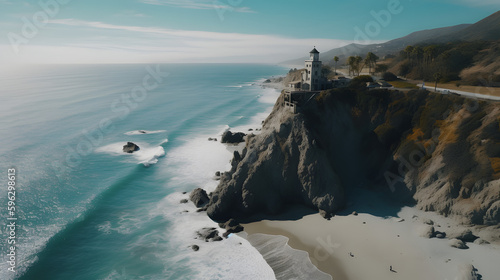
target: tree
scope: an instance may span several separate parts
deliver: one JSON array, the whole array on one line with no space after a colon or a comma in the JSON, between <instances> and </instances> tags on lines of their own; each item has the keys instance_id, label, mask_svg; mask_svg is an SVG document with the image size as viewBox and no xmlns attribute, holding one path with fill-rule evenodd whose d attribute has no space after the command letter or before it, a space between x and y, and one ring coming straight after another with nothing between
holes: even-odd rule
<instances>
[{"instance_id":1,"label":"tree","mask_svg":"<svg viewBox=\"0 0 500 280\"><path fill-rule=\"evenodd\" d=\"M438 82L442 77L442 76L439 72L434 74L435 82L435 91L437 91L437 86Z\"/></svg>"},{"instance_id":2,"label":"tree","mask_svg":"<svg viewBox=\"0 0 500 280\"><path fill-rule=\"evenodd\" d=\"M375 68L374 72L377 73L382 73L387 72L387 71L389 68L390 67L386 64L377 64L375 67Z\"/></svg>"},{"instance_id":3,"label":"tree","mask_svg":"<svg viewBox=\"0 0 500 280\"><path fill-rule=\"evenodd\" d=\"M349 67L349 74L351 77L351 72L353 73L352 76L354 76L354 69L356 61L355 57L353 56L349 56L347 60L347 63Z\"/></svg>"},{"instance_id":4,"label":"tree","mask_svg":"<svg viewBox=\"0 0 500 280\"><path fill-rule=\"evenodd\" d=\"M349 87L354 88L366 88L368 82L372 82L374 81L372 77L369 75L362 75L355 77L350 81L349 86Z\"/></svg>"},{"instance_id":5,"label":"tree","mask_svg":"<svg viewBox=\"0 0 500 280\"><path fill-rule=\"evenodd\" d=\"M414 47L410 45L406 47L403 52L404 52L405 55L407 59L411 58L412 53L414 48L412 48Z\"/></svg>"},{"instance_id":6,"label":"tree","mask_svg":"<svg viewBox=\"0 0 500 280\"><path fill-rule=\"evenodd\" d=\"M334 60L334 66L335 64L334 72L335 76L337 73L336 71L337 63L339 61L339 57L337 56L335 56L333 60Z\"/></svg>"},{"instance_id":7,"label":"tree","mask_svg":"<svg viewBox=\"0 0 500 280\"><path fill-rule=\"evenodd\" d=\"M390 72L385 72L382 77L384 79L382 80L389 81L394 81L398 79L396 75Z\"/></svg>"},{"instance_id":8,"label":"tree","mask_svg":"<svg viewBox=\"0 0 500 280\"><path fill-rule=\"evenodd\" d=\"M371 72L372 68L375 68L376 63L379 58L378 56L371 52L368 52L368 53L365 59L365 64L368 65L369 69L369 74L373 73Z\"/></svg>"},{"instance_id":9,"label":"tree","mask_svg":"<svg viewBox=\"0 0 500 280\"><path fill-rule=\"evenodd\" d=\"M358 56L355 56L354 59L354 69L356 70L357 74L358 77L364 66L362 57Z\"/></svg>"},{"instance_id":10,"label":"tree","mask_svg":"<svg viewBox=\"0 0 500 280\"><path fill-rule=\"evenodd\" d=\"M323 66L321 70L322 76L328 78L332 72L331 69L331 67L324 65Z\"/></svg>"}]
</instances>

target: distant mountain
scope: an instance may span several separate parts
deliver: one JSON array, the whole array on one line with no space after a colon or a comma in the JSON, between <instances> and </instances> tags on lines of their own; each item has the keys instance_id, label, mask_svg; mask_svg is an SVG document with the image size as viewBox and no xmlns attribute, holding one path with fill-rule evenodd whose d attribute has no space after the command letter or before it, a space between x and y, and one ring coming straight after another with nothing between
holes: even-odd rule
<instances>
[{"instance_id":1,"label":"distant mountain","mask_svg":"<svg viewBox=\"0 0 500 280\"><path fill-rule=\"evenodd\" d=\"M342 64L348 56L357 55L366 55L367 52L372 52L381 57L390 54L396 53L409 45L413 45L421 43L443 43L462 40L464 41L483 40L500 40L500 10L490 16L474 24L464 24L448 27L439 28L414 32L404 37L392 40L385 43L379 44L362 45L358 44L351 44L343 47L330 50L321 54L321 60L326 64L332 64L335 56L340 58ZM302 65L306 57L286 61L280 64L291 65Z\"/></svg>"}]
</instances>

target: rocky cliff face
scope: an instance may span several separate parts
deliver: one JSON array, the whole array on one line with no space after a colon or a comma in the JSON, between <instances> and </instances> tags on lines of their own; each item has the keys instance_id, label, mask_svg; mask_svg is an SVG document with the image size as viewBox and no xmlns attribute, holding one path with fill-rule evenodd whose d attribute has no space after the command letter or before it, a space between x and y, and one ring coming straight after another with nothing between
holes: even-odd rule
<instances>
[{"instance_id":1,"label":"rocky cliff face","mask_svg":"<svg viewBox=\"0 0 500 280\"><path fill-rule=\"evenodd\" d=\"M277 102L273 111L265 122L261 134L248 137L246 147L241 155L235 154L231 170L223 174L219 187L212 193L208 209L209 216L216 221L225 221L231 218L243 218L259 213L278 213L288 204L302 204L319 210L326 218L343 207L346 201L345 192L352 188L374 188L386 193L396 199L415 203L421 209L459 217L464 223L485 224L500 224L500 104L489 102L480 102L456 96L432 94L424 91L413 91L406 93L380 90L374 91L344 89L324 92L306 106L300 114L293 114L282 105L282 96Z\"/></svg>"},{"instance_id":2,"label":"rocky cliff face","mask_svg":"<svg viewBox=\"0 0 500 280\"><path fill-rule=\"evenodd\" d=\"M300 114L295 115L282 106L282 97L280 97L273 111L264 124L262 133L256 136L248 135L246 147L241 155L236 152L232 164L232 168L229 172L225 172L217 189L212 194L208 212L209 216L216 221L224 221L230 218L246 217L256 213L278 213L288 204L294 204L298 203L313 207L325 213L332 213L342 207L344 202L343 191L340 181L332 167L326 154L317 144L314 135L310 130L304 115Z\"/></svg>"}]
</instances>

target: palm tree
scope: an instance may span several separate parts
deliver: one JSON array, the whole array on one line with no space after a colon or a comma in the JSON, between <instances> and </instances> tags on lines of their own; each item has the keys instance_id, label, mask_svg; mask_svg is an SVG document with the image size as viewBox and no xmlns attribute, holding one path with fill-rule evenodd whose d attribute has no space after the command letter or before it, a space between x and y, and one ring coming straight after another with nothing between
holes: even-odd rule
<instances>
[{"instance_id":1,"label":"palm tree","mask_svg":"<svg viewBox=\"0 0 500 280\"><path fill-rule=\"evenodd\" d=\"M442 75L438 72L434 74L435 82L435 91L437 91L437 86L438 82L442 77Z\"/></svg>"},{"instance_id":2,"label":"palm tree","mask_svg":"<svg viewBox=\"0 0 500 280\"><path fill-rule=\"evenodd\" d=\"M410 58L414 48L412 48L414 47L410 45L408 46L404 49L404 52L407 58Z\"/></svg>"},{"instance_id":3,"label":"palm tree","mask_svg":"<svg viewBox=\"0 0 500 280\"><path fill-rule=\"evenodd\" d=\"M334 66L335 64L334 71L334 75L337 75L336 69L337 65L338 60L339 62L339 57L337 56L335 56L333 60L334 60Z\"/></svg>"},{"instance_id":4,"label":"palm tree","mask_svg":"<svg viewBox=\"0 0 500 280\"><path fill-rule=\"evenodd\" d=\"M367 64L369 68L369 74L371 74L372 73L371 68L375 66L376 62L377 61L379 57L373 53L369 51L365 59L365 64Z\"/></svg>"},{"instance_id":5,"label":"palm tree","mask_svg":"<svg viewBox=\"0 0 500 280\"><path fill-rule=\"evenodd\" d=\"M362 65L363 60L362 57L358 56L355 56L354 59L354 63L355 67L354 67L357 72L357 76L359 76L364 66L364 64Z\"/></svg>"},{"instance_id":6,"label":"palm tree","mask_svg":"<svg viewBox=\"0 0 500 280\"><path fill-rule=\"evenodd\" d=\"M352 71L353 73L352 77L353 76L354 76L355 59L355 57L353 56L349 56L347 60L347 63L349 67L349 74L350 76Z\"/></svg>"}]
</instances>

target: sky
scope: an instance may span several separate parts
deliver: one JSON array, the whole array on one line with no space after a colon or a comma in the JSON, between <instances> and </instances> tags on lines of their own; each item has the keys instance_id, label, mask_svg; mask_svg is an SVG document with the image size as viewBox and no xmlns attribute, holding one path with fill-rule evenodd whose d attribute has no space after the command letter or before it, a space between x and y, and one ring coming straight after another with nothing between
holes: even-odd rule
<instances>
[{"instance_id":1,"label":"sky","mask_svg":"<svg viewBox=\"0 0 500 280\"><path fill-rule=\"evenodd\" d=\"M416 31L467 23L474 23L500 10L500 0L301 0L25 0L0 0L0 64L4 66L21 63L172 63L273 63L304 56L315 46L321 53L353 42L365 44L395 39Z\"/></svg>"}]
</instances>

